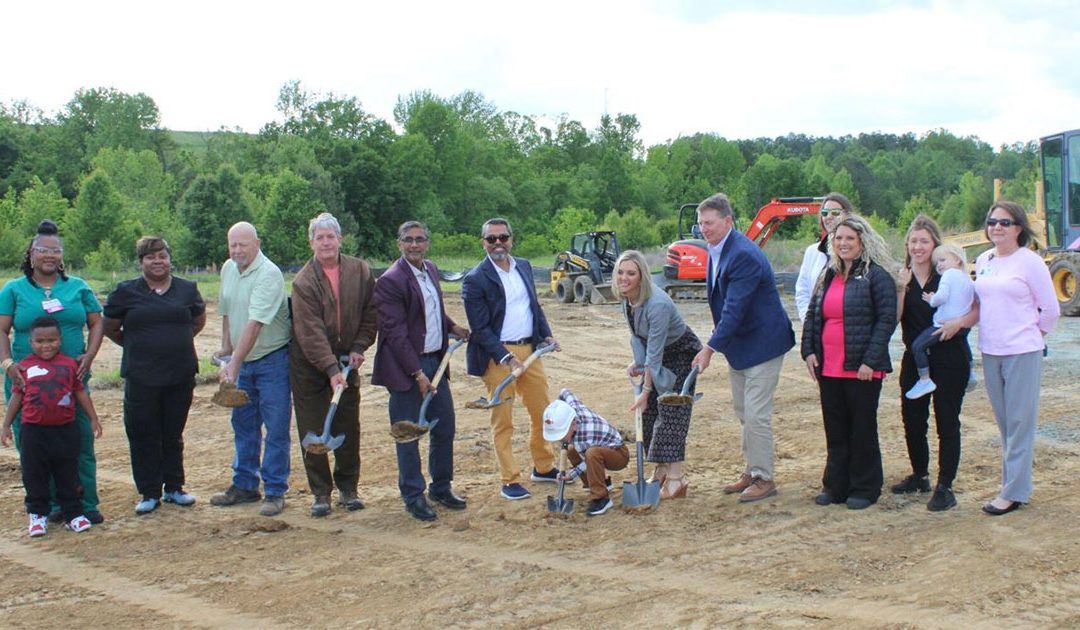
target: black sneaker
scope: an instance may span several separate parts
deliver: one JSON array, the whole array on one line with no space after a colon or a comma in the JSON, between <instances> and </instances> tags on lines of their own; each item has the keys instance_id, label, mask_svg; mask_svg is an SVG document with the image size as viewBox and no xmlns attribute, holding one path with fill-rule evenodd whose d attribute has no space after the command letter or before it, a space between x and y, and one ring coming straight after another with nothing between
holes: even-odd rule
<instances>
[{"instance_id":1,"label":"black sneaker","mask_svg":"<svg viewBox=\"0 0 1080 630\"><path fill-rule=\"evenodd\" d=\"M553 468L549 471L545 473L540 473L533 467L530 479L534 482L545 482L556 483L559 471L555 468Z\"/></svg>"},{"instance_id":2,"label":"black sneaker","mask_svg":"<svg viewBox=\"0 0 1080 630\"><path fill-rule=\"evenodd\" d=\"M954 494L950 487L939 484L935 488L932 496L927 505L928 511L943 511L948 509L957 505Z\"/></svg>"},{"instance_id":3,"label":"black sneaker","mask_svg":"<svg viewBox=\"0 0 1080 630\"><path fill-rule=\"evenodd\" d=\"M604 497L604 498L592 500L589 505L587 513L589 517L601 515L613 507L613 503L609 497Z\"/></svg>"},{"instance_id":4,"label":"black sneaker","mask_svg":"<svg viewBox=\"0 0 1080 630\"><path fill-rule=\"evenodd\" d=\"M906 494L918 492L929 492L931 487L927 476L917 476L913 474L907 476L900 482L890 487L893 494Z\"/></svg>"}]
</instances>

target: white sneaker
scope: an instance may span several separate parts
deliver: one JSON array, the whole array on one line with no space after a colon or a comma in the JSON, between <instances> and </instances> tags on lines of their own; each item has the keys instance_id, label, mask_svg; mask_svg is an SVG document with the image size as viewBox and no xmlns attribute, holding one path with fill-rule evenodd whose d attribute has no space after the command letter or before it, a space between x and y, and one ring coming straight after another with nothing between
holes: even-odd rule
<instances>
[{"instance_id":1,"label":"white sneaker","mask_svg":"<svg viewBox=\"0 0 1080 630\"><path fill-rule=\"evenodd\" d=\"M915 385L905 394L905 397L912 400L920 398L929 394L936 390L936 384L930 379L919 379Z\"/></svg>"},{"instance_id":2,"label":"white sneaker","mask_svg":"<svg viewBox=\"0 0 1080 630\"><path fill-rule=\"evenodd\" d=\"M84 515L80 515L65 524L65 528L77 533L80 533L89 529L92 525L90 521Z\"/></svg>"},{"instance_id":3,"label":"white sneaker","mask_svg":"<svg viewBox=\"0 0 1080 630\"><path fill-rule=\"evenodd\" d=\"M29 516L29 520L28 533L30 537L37 537L44 536L47 532L47 516L43 515L34 514L30 513Z\"/></svg>"}]
</instances>

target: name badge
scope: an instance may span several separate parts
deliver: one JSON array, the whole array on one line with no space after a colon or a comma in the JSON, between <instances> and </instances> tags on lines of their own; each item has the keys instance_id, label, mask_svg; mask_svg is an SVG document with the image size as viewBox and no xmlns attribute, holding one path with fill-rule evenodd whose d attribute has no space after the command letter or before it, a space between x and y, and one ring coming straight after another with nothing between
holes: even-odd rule
<instances>
[{"instance_id":1,"label":"name badge","mask_svg":"<svg viewBox=\"0 0 1080 630\"><path fill-rule=\"evenodd\" d=\"M46 313L51 314L65 310L63 305L56 297L51 299L45 300L42 303L42 307Z\"/></svg>"}]
</instances>

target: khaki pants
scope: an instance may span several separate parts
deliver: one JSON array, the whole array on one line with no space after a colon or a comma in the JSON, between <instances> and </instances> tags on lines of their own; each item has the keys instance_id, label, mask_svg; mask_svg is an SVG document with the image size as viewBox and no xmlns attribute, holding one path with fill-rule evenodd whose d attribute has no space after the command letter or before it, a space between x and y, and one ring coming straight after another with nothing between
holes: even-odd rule
<instances>
[{"instance_id":1,"label":"khaki pants","mask_svg":"<svg viewBox=\"0 0 1080 630\"><path fill-rule=\"evenodd\" d=\"M586 477L591 499L602 499L608 496L608 491L606 485L607 470L622 470L628 465L629 459L628 447L624 444L616 448L602 447L590 447L583 456L586 463ZM583 457L574 450L568 450L568 458L572 466L576 466L581 463Z\"/></svg>"},{"instance_id":2,"label":"khaki pants","mask_svg":"<svg viewBox=\"0 0 1080 630\"><path fill-rule=\"evenodd\" d=\"M733 398L734 411L742 426L742 447L745 463L745 473L766 480L773 480L774 466L774 443L771 422L775 392L781 372L784 354L773 359L743 370L728 369Z\"/></svg>"},{"instance_id":3,"label":"khaki pants","mask_svg":"<svg viewBox=\"0 0 1080 630\"><path fill-rule=\"evenodd\" d=\"M541 359L538 359L502 392L502 398L514 397L513 401L496 406L491 409L492 438L503 485L520 482L520 472L513 455L512 438L514 430L513 423L513 405L520 396L530 416L529 433L529 446L534 468L543 474L554 468L554 455L551 445L544 440L542 430L543 411L550 402L547 379ZM489 360L488 368L482 377L490 399L498 385L511 371L509 366ZM532 345L507 345L507 349L522 362L534 351Z\"/></svg>"}]
</instances>

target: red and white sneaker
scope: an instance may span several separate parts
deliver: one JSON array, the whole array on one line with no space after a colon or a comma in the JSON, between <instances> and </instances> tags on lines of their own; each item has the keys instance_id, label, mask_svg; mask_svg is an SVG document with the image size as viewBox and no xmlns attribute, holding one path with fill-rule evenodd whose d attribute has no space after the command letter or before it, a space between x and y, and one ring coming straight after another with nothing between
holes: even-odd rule
<instances>
[{"instance_id":1,"label":"red and white sneaker","mask_svg":"<svg viewBox=\"0 0 1080 630\"><path fill-rule=\"evenodd\" d=\"M28 533L30 537L37 537L44 536L47 532L47 517L43 515L33 514L29 514L29 522Z\"/></svg>"},{"instance_id":2,"label":"red and white sneaker","mask_svg":"<svg viewBox=\"0 0 1080 630\"><path fill-rule=\"evenodd\" d=\"M77 533L79 533L88 530L92 525L90 521L84 515L80 515L65 524L65 528Z\"/></svg>"}]
</instances>

